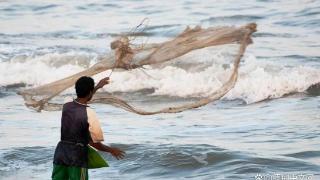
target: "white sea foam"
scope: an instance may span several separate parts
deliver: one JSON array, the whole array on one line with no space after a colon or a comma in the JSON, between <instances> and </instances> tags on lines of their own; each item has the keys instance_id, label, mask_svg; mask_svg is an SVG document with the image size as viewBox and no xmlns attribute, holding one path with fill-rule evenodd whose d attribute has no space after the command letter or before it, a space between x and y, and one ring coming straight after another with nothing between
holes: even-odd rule
<instances>
[{"instance_id":1,"label":"white sea foam","mask_svg":"<svg viewBox=\"0 0 320 180\"><path fill-rule=\"evenodd\" d=\"M219 88L227 80L232 70L232 61L221 52L214 54L208 55L209 50L203 50L181 58L185 58L187 63L194 62L201 57L199 61L203 63L210 61L212 62L204 68L195 67L193 64L188 68L176 65L154 68L147 66L145 70L138 69L127 71L118 71L114 72L111 78L111 84L105 88L105 91L114 92L131 92L138 91L142 89L151 88L156 91L151 95L159 95L185 97L205 97ZM254 55L246 55L241 65L239 78L234 89L224 96L225 99L241 99L249 103L255 102L270 98L277 98L290 93L305 91L309 86L320 81L320 70L315 68L302 66L298 67L282 67L274 63L255 59ZM53 53L39 56L29 57L16 57L7 62L0 62L0 85L3 86L19 83L25 83L34 86L45 84L65 77L81 71L96 62L96 56L91 54L64 53L64 54ZM109 72L105 72L95 76L96 80L109 74Z\"/></svg>"},{"instance_id":2,"label":"white sea foam","mask_svg":"<svg viewBox=\"0 0 320 180\"><path fill-rule=\"evenodd\" d=\"M258 102L267 99L278 98L290 93L301 92L305 91L309 87L314 84L320 82L320 70L315 68L303 66L293 67L290 68L286 67L279 67L272 63L259 63L254 56L249 56L246 60L244 65L240 69L240 74L239 79L235 86L224 98L231 99L240 99L244 100L248 103Z\"/></svg>"},{"instance_id":3,"label":"white sea foam","mask_svg":"<svg viewBox=\"0 0 320 180\"><path fill-rule=\"evenodd\" d=\"M95 59L93 55L87 54L63 53L65 54L53 53L48 54L35 56L17 56L13 58L9 61L4 62L0 62L0 85L3 86L20 83L24 83L30 85L36 86L51 82L55 80L60 79L73 74L77 72L81 71L90 66L90 58Z\"/></svg>"}]
</instances>

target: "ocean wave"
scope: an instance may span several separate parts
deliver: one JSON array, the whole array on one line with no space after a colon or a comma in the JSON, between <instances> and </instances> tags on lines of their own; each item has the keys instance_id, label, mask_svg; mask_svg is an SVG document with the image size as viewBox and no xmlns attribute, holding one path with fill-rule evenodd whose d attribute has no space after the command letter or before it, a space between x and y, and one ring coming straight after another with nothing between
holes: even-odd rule
<instances>
[{"instance_id":1,"label":"ocean wave","mask_svg":"<svg viewBox=\"0 0 320 180\"><path fill-rule=\"evenodd\" d=\"M23 169L27 166L35 166L47 163L52 160L53 154L52 148L43 147L37 146L34 147L25 147L2 150L1 149L0 158L0 175L21 169Z\"/></svg>"},{"instance_id":2,"label":"ocean wave","mask_svg":"<svg viewBox=\"0 0 320 180\"><path fill-rule=\"evenodd\" d=\"M126 93L137 92L147 89L152 89L151 96L164 96L186 98L198 98L205 97L219 88L226 81L232 70L232 56L224 51L225 49L220 50L207 48L186 55L165 66L159 67L147 66L143 69L136 69L128 71L116 70L111 77L111 84L103 90L113 93L119 92ZM235 86L224 98L228 100L242 99L247 103L253 103L268 99L277 98L293 93L305 91L314 84L319 83L320 79L320 70L312 67L304 66L291 67L281 66L272 62L261 59L257 60L255 56L249 54L244 57L243 62L240 67L240 71L238 81ZM8 86L18 84L26 84L29 86L39 86L57 80L84 70L96 62L98 58L97 54L68 52L70 53L49 53L41 55L22 56L16 56L8 61L0 63L0 86ZM108 72L94 76L96 80L105 76Z\"/></svg>"},{"instance_id":3,"label":"ocean wave","mask_svg":"<svg viewBox=\"0 0 320 180\"><path fill-rule=\"evenodd\" d=\"M1 73L0 78L0 82L1 86L7 86L17 84L24 84L38 86L36 85L41 85L47 82L53 81L83 70L89 66L90 66L90 62L95 60L95 56L91 54L84 53L82 54L70 52L71 53L50 53L42 55L32 55L28 56L24 55L15 56L8 61L0 62L0 69Z\"/></svg>"},{"instance_id":4,"label":"ocean wave","mask_svg":"<svg viewBox=\"0 0 320 180\"><path fill-rule=\"evenodd\" d=\"M240 14L242 15L223 16L219 17L211 17L207 19L202 20L202 22L211 22L213 23L222 22L226 23L243 21L247 22L256 21L264 18L262 16L250 15L244 15Z\"/></svg>"},{"instance_id":5,"label":"ocean wave","mask_svg":"<svg viewBox=\"0 0 320 180\"><path fill-rule=\"evenodd\" d=\"M319 83L320 79L320 70L315 68L306 66L288 67L278 67L271 63L264 64L264 66L257 62L255 58L247 61L247 66L245 65L239 70L245 73L241 73L238 81L234 88L224 98L231 99L243 99L248 103L252 103L257 102L268 99L278 98L286 95L299 92L303 92L307 89L314 84Z\"/></svg>"},{"instance_id":6,"label":"ocean wave","mask_svg":"<svg viewBox=\"0 0 320 180\"><path fill-rule=\"evenodd\" d=\"M289 154L285 154L285 156L287 156L291 157L304 159L313 158L320 158L320 151L304 151L302 152L293 153Z\"/></svg>"},{"instance_id":7,"label":"ocean wave","mask_svg":"<svg viewBox=\"0 0 320 180\"><path fill-rule=\"evenodd\" d=\"M197 177L213 178L222 175L228 179L247 177L254 177L257 173L278 172L284 173L289 172L302 171L315 172L319 169L319 165L308 163L299 159L283 156L276 156L265 158L257 154L248 154L244 152L232 151L214 146L203 144L196 145L192 144L179 145L165 144L112 144L112 146L118 147L126 152L126 158L120 161L115 160L110 154L102 153L103 157L108 160L111 167L103 171L105 173L112 173L108 176L115 176L112 172L113 168L117 169L123 176L130 175L148 177L166 177L170 178L185 177L192 177L195 173ZM1 150L0 159L0 176L10 176L10 173L14 173L28 169L32 171L40 167L45 170L51 167L54 150L54 147L47 147L36 146L32 147L24 147ZM310 152L304 152L306 155Z\"/></svg>"}]
</instances>

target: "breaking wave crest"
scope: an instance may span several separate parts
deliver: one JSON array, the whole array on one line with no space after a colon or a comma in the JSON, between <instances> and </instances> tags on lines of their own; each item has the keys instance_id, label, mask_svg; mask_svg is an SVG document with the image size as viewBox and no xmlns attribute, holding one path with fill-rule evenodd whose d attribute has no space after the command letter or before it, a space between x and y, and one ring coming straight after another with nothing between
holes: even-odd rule
<instances>
[{"instance_id":1,"label":"breaking wave crest","mask_svg":"<svg viewBox=\"0 0 320 180\"><path fill-rule=\"evenodd\" d=\"M187 55L182 57L184 59L162 67L155 67L147 66L143 69L137 69L128 71L118 70L113 73L111 84L104 90L110 92L123 92L125 93L136 92L147 89L154 89L150 95L156 95L174 97L190 98L205 97L212 92L218 89L228 78L232 69L232 57L221 50L206 48ZM238 81L235 86L224 98L228 100L240 99L248 103L253 103L267 99L278 98L288 94L299 92L303 92L312 85L319 82L320 76L320 70L316 68L305 66L287 67L262 59L257 59L253 54L247 54L243 59L240 68L240 72ZM5 87L19 87L24 84L31 86L37 86L60 79L86 69L97 62L98 55L93 53L79 53L69 52L67 53L49 53L40 55L26 56L17 56L7 61L0 62L0 86ZM98 79L109 74L109 72L104 72L94 78Z\"/></svg>"}]
</instances>

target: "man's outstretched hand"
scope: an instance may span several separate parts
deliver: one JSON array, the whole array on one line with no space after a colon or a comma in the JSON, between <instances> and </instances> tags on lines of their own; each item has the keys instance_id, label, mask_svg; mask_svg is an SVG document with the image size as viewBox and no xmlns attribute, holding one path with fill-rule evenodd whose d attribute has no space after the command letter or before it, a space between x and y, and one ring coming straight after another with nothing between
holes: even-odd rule
<instances>
[{"instance_id":1,"label":"man's outstretched hand","mask_svg":"<svg viewBox=\"0 0 320 180\"><path fill-rule=\"evenodd\" d=\"M96 85L94 89L94 93L99 89L105 86L105 85L110 83L110 78L108 77L101 79L97 85Z\"/></svg>"},{"instance_id":2,"label":"man's outstretched hand","mask_svg":"<svg viewBox=\"0 0 320 180\"><path fill-rule=\"evenodd\" d=\"M125 155L125 152L117 148L112 147L111 146L109 151L113 157L114 157L118 160L123 159Z\"/></svg>"},{"instance_id":3,"label":"man's outstretched hand","mask_svg":"<svg viewBox=\"0 0 320 180\"><path fill-rule=\"evenodd\" d=\"M125 154L125 152L119 149L114 147L110 147L101 143L102 142L93 143L92 140L89 144L93 147L97 149L98 150L110 153L113 156L117 159L119 160L124 158Z\"/></svg>"},{"instance_id":4,"label":"man's outstretched hand","mask_svg":"<svg viewBox=\"0 0 320 180\"><path fill-rule=\"evenodd\" d=\"M105 85L110 83L109 82L110 78L108 77L101 79L97 85L96 86L97 89L101 88Z\"/></svg>"}]
</instances>

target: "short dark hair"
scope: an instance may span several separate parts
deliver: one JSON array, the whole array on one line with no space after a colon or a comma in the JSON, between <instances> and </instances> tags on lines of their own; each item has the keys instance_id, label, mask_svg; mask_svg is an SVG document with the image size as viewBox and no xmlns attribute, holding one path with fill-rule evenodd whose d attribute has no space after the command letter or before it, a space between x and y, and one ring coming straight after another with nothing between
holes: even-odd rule
<instances>
[{"instance_id":1,"label":"short dark hair","mask_svg":"<svg viewBox=\"0 0 320 180\"><path fill-rule=\"evenodd\" d=\"M84 76L80 77L76 82L75 85L76 93L78 98L82 98L87 97L94 88L94 81L91 77Z\"/></svg>"}]
</instances>

